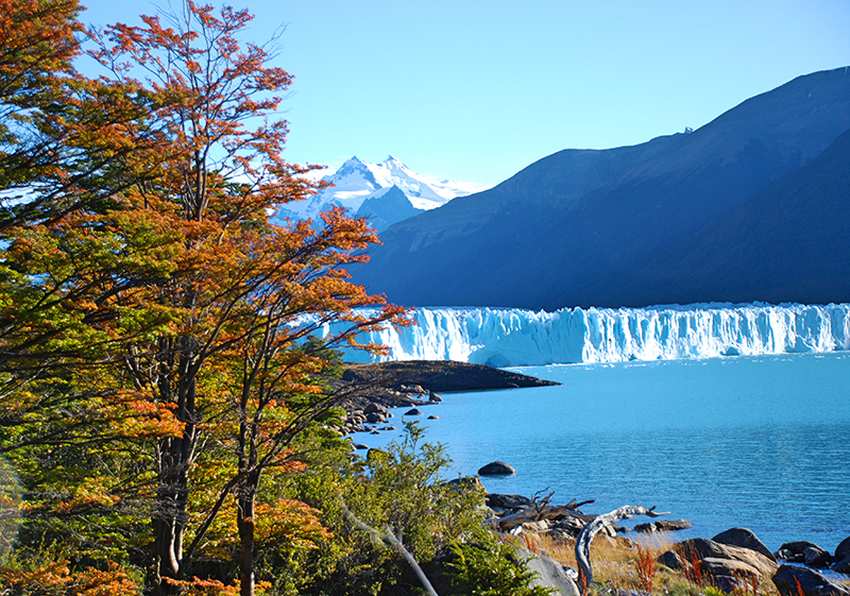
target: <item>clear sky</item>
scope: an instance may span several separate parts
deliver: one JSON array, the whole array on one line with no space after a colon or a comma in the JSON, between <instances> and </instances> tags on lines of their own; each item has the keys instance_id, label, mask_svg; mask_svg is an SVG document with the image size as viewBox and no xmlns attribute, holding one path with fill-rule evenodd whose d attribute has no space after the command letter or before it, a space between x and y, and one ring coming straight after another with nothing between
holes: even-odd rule
<instances>
[{"instance_id":1,"label":"clear sky","mask_svg":"<svg viewBox=\"0 0 850 596\"><path fill-rule=\"evenodd\" d=\"M256 15L249 37L264 42L278 26L286 26L277 63L296 76L285 114L291 126L288 154L291 161L335 164L352 155L374 162L392 154L422 173L494 184L541 157L567 147L599 148L637 143L689 127L696 128L745 99L807 72L850 65L850 0L282 0L234 0L229 4L249 7ZM83 20L96 24L134 20L134 15L168 5L168 0L82 0L89 9Z\"/></svg>"}]
</instances>

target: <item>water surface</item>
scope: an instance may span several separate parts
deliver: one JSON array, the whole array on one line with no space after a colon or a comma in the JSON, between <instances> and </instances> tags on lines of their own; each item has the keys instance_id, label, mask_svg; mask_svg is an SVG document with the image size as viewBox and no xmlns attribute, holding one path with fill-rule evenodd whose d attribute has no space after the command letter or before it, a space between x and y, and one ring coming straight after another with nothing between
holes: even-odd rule
<instances>
[{"instance_id":1,"label":"water surface","mask_svg":"<svg viewBox=\"0 0 850 596\"><path fill-rule=\"evenodd\" d=\"M447 476L474 474L478 467L494 459L504 460L519 470L515 477L483 479L489 491L529 494L549 488L556 491L556 501L593 498L597 501L585 510L602 512L627 503L651 504L692 521L695 529L679 535L711 536L728 527L741 526L753 528L772 549L789 540L807 539L830 549L850 533L850 354L838 353L592 365L527 367L511 369L563 383L555 387L447 394L443 403L422 410L441 417L435 421L422 420L429 440L445 443L453 462ZM400 434L389 432L379 435L357 434L354 440L379 447ZM398 427L403 409L395 410L393 424Z\"/></svg>"}]
</instances>

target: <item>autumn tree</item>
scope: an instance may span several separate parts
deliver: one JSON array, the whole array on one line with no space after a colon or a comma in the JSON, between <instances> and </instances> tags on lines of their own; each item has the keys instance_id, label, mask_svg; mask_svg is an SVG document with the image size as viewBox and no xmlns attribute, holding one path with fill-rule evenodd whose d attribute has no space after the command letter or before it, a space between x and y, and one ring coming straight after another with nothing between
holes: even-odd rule
<instances>
[{"instance_id":1,"label":"autumn tree","mask_svg":"<svg viewBox=\"0 0 850 596\"><path fill-rule=\"evenodd\" d=\"M156 444L157 489L152 516L158 590L167 592L187 579L193 552L208 524L189 528L193 470L211 420L235 415L240 421L240 452L236 475L220 488L223 499L238 485L241 535L254 518L250 505L262 469L279 464L300 424L297 420L283 423L286 399L295 386L308 386L305 378L322 367L319 353L304 349L304 341L321 326L333 323L338 327L323 348L349 341L361 330L399 318L400 312L346 279L345 265L361 258L353 255L377 239L365 223L337 211L327 214L322 226L271 223L268 215L278 204L307 197L313 188L302 175L308 169L288 163L282 156L288 125L275 117L291 78L285 70L267 65L271 58L268 47L240 43L239 35L252 19L248 12L224 7L220 12L187 0L179 13L164 19L143 16L141 26L116 25L93 34L97 47L89 53L122 85L137 87L153 98L152 127L166 135L156 175L124 194L136 221L162 222L173 233L173 268L166 280L127 292L143 313L155 306L169 318L168 330L149 340L127 342L123 350L125 370L136 394L173 412L183 432L162 437ZM240 400L231 400L226 390L234 353L248 366ZM243 552L243 593L253 593L252 552ZM247 417L278 419L279 424L261 428ZM366 306L379 307L368 314L354 309Z\"/></svg>"}]
</instances>

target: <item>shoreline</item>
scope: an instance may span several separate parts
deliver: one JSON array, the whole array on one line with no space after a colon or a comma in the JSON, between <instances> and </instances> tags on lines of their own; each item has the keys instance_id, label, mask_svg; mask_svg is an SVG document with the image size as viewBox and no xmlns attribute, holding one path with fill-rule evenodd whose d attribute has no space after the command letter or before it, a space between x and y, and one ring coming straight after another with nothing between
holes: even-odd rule
<instances>
[{"instance_id":1,"label":"shoreline","mask_svg":"<svg viewBox=\"0 0 850 596\"><path fill-rule=\"evenodd\" d=\"M348 415L341 431L349 435L356 432L369 432L373 434L397 429L393 426L376 426L389 421L391 408L403 407L418 408L442 402L441 393L502 390L516 388L556 386L561 383L484 365L453 361L431 360L410 360L367 364L347 364L339 384L351 387L353 395L341 402Z\"/></svg>"}]
</instances>

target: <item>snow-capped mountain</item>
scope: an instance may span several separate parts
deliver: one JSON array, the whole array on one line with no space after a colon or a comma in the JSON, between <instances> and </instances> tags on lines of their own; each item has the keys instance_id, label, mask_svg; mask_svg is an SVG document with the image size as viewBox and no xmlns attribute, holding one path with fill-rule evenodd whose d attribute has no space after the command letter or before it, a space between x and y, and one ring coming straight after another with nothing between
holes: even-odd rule
<instances>
[{"instance_id":1,"label":"snow-capped mountain","mask_svg":"<svg viewBox=\"0 0 850 596\"><path fill-rule=\"evenodd\" d=\"M362 204L369 198L382 195L388 188L397 187L408 198L412 206L418 210L429 210L441 206L455 197L469 195L487 188L479 184L441 179L415 172L398 159L390 155L384 161L377 163L363 162L355 156L344 162L334 173L324 175L321 179L332 185L309 199L286 204L279 210L278 217L306 218L314 217L320 212L334 205L344 206L355 214Z\"/></svg>"},{"instance_id":2,"label":"snow-capped mountain","mask_svg":"<svg viewBox=\"0 0 850 596\"><path fill-rule=\"evenodd\" d=\"M361 205L355 214L359 217L363 217L369 220L371 227L380 232L394 224L419 214L424 211L413 206L409 198L397 186L393 186L388 189L380 189L371 194Z\"/></svg>"}]
</instances>

